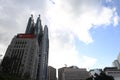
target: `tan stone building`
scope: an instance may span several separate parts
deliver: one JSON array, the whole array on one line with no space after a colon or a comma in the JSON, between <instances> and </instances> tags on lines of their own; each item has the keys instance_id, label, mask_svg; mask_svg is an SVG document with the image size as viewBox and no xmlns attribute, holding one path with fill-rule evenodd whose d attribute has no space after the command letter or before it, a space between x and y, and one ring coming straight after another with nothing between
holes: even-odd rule
<instances>
[{"instance_id":1,"label":"tan stone building","mask_svg":"<svg viewBox=\"0 0 120 80\"><path fill-rule=\"evenodd\" d=\"M88 71L84 68L79 68L75 66L70 66L72 67L64 67L58 70L58 77L59 75L58 79L61 80L86 80L89 76L90 78L89 73L90 72L86 72Z\"/></svg>"}]
</instances>

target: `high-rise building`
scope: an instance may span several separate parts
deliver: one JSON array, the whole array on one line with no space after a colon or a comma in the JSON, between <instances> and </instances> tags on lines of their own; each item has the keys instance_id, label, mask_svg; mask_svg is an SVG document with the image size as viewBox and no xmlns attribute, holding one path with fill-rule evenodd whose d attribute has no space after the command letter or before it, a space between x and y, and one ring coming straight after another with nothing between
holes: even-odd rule
<instances>
[{"instance_id":1,"label":"high-rise building","mask_svg":"<svg viewBox=\"0 0 120 80\"><path fill-rule=\"evenodd\" d=\"M61 70L59 71L58 72L58 77L59 75L58 79L59 78L61 77L62 78L58 80L86 80L89 76L90 78L89 73L90 72L87 72L85 68L79 68L75 66L70 66L72 67L64 67L58 70Z\"/></svg>"},{"instance_id":2,"label":"high-rise building","mask_svg":"<svg viewBox=\"0 0 120 80\"><path fill-rule=\"evenodd\" d=\"M48 80L57 80L56 75L56 69L51 66L48 66Z\"/></svg>"},{"instance_id":3,"label":"high-rise building","mask_svg":"<svg viewBox=\"0 0 120 80\"><path fill-rule=\"evenodd\" d=\"M120 64L118 60L114 60L113 65L115 67L117 67L117 69L120 69Z\"/></svg>"},{"instance_id":4,"label":"high-rise building","mask_svg":"<svg viewBox=\"0 0 120 80\"><path fill-rule=\"evenodd\" d=\"M39 58L39 46L36 38L32 35L23 34L19 34L13 38L11 44L9 45L4 58L2 64L2 71L5 73L7 73L11 75L20 76L24 77L28 76L32 79L34 79L32 80L36 79L37 76L35 76L37 73ZM26 36L28 37L25 37Z\"/></svg>"},{"instance_id":5,"label":"high-rise building","mask_svg":"<svg viewBox=\"0 0 120 80\"><path fill-rule=\"evenodd\" d=\"M113 61L112 65L113 63L113 67L117 67L117 69L120 69L120 54L119 52L117 59Z\"/></svg>"},{"instance_id":6,"label":"high-rise building","mask_svg":"<svg viewBox=\"0 0 120 80\"><path fill-rule=\"evenodd\" d=\"M48 55L49 45L48 30L47 26L45 26L43 31L40 18L40 15L37 19L37 21L35 24L34 21L33 16L31 16L28 21L28 24L25 33L21 34L17 34L12 40L9 46L8 47L2 62L0 67L2 73L14 76L16 77L16 76L24 79L35 80L47 80L48 78Z\"/></svg>"},{"instance_id":7,"label":"high-rise building","mask_svg":"<svg viewBox=\"0 0 120 80\"><path fill-rule=\"evenodd\" d=\"M117 59L120 64L120 54L119 52Z\"/></svg>"}]
</instances>

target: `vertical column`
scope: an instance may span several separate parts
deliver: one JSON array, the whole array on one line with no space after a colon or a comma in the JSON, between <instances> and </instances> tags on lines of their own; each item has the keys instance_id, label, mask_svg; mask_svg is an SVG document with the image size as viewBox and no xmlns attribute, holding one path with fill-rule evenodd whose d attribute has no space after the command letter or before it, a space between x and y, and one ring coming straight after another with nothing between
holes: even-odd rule
<instances>
[{"instance_id":1,"label":"vertical column","mask_svg":"<svg viewBox=\"0 0 120 80\"><path fill-rule=\"evenodd\" d=\"M48 29L46 25L44 28L44 33L42 39L42 50L41 57L40 61L41 59L40 67L39 80L48 80L48 54L49 44L48 33Z\"/></svg>"}]
</instances>

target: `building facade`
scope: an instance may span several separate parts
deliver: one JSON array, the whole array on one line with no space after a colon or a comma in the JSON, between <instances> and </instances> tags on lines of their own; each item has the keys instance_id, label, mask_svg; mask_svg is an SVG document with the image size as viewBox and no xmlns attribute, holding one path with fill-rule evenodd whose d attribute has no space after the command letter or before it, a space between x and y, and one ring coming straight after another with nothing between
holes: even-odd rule
<instances>
[{"instance_id":1,"label":"building facade","mask_svg":"<svg viewBox=\"0 0 120 80\"><path fill-rule=\"evenodd\" d=\"M18 37L22 35L22 34L15 36L12 41L10 45L9 45L4 58L2 63L3 69L2 68L3 72L8 73L11 75L22 76L28 76L34 80L34 78L35 80L37 76L35 76L37 73L39 59L39 53L38 55L39 50L39 46L36 38L32 37L26 38ZM36 64L37 66L35 66Z\"/></svg>"},{"instance_id":2,"label":"building facade","mask_svg":"<svg viewBox=\"0 0 120 80\"><path fill-rule=\"evenodd\" d=\"M48 66L48 80L57 80L56 75L56 69L51 66Z\"/></svg>"},{"instance_id":3,"label":"building facade","mask_svg":"<svg viewBox=\"0 0 120 80\"><path fill-rule=\"evenodd\" d=\"M63 71L68 67L61 67L63 68L59 68L58 71L58 80L63 80L62 77L64 75L61 75L65 72Z\"/></svg>"},{"instance_id":4,"label":"building facade","mask_svg":"<svg viewBox=\"0 0 120 80\"><path fill-rule=\"evenodd\" d=\"M24 79L35 80L47 80L48 78L48 55L49 45L48 30L47 26L45 26L43 31L40 18L40 15L38 18L36 23L34 23L34 21L33 16L31 16L28 21L28 24L25 33L21 34L17 34L12 40L9 46L8 47L2 62L1 65L1 73L4 73L10 75L19 77Z\"/></svg>"},{"instance_id":5,"label":"building facade","mask_svg":"<svg viewBox=\"0 0 120 80\"><path fill-rule=\"evenodd\" d=\"M105 70L104 71L106 75L113 76L114 80L120 80L120 70L118 69L116 68L118 67L107 67L103 69Z\"/></svg>"},{"instance_id":6,"label":"building facade","mask_svg":"<svg viewBox=\"0 0 120 80\"><path fill-rule=\"evenodd\" d=\"M59 78L61 77L61 79L58 80L86 80L89 76L90 78L89 73L90 72L87 72L85 68L79 68L75 66L70 66L72 67L65 67L58 70L62 70L57 72L59 73L58 74Z\"/></svg>"}]
</instances>

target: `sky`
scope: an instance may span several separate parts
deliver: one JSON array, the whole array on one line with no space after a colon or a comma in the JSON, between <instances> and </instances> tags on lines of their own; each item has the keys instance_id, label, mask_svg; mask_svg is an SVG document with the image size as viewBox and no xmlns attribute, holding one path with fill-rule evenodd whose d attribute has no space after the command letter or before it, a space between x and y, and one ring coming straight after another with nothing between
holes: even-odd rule
<instances>
[{"instance_id":1,"label":"sky","mask_svg":"<svg viewBox=\"0 0 120 80\"><path fill-rule=\"evenodd\" d=\"M32 13L34 17L35 22L39 14L41 15L42 24L44 25L48 25L49 33L50 44L49 47L49 65L50 65L56 68L60 68L66 66L64 65L70 66L74 65L79 67L80 68L94 69L95 68L102 68L112 66L112 62L116 59L117 59L118 54L120 51L120 42L119 44L120 38L120 23L119 25L120 19L120 0L0 0L0 55L4 55L8 46L10 43L13 37L19 33L24 33L27 25L28 19Z\"/></svg>"}]
</instances>

